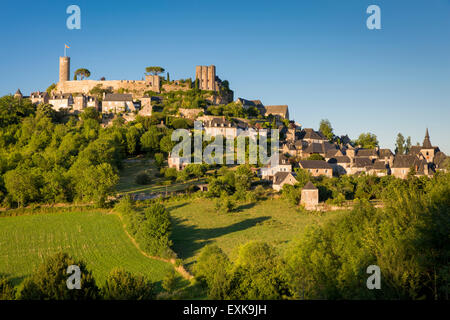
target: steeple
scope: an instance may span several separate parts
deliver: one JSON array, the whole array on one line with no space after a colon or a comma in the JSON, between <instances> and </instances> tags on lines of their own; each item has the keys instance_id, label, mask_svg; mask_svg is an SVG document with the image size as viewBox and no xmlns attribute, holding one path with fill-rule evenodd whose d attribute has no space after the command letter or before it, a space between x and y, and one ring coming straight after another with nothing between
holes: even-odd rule
<instances>
[{"instance_id":1,"label":"steeple","mask_svg":"<svg viewBox=\"0 0 450 320\"><path fill-rule=\"evenodd\" d=\"M23 96L23 95L20 90L21 89L17 89L16 93L13 95L18 98L22 98Z\"/></svg>"},{"instance_id":2,"label":"steeple","mask_svg":"<svg viewBox=\"0 0 450 320\"><path fill-rule=\"evenodd\" d=\"M422 148L431 149L433 148L431 143L430 140L428 129L427 127L425 137L423 143Z\"/></svg>"}]
</instances>

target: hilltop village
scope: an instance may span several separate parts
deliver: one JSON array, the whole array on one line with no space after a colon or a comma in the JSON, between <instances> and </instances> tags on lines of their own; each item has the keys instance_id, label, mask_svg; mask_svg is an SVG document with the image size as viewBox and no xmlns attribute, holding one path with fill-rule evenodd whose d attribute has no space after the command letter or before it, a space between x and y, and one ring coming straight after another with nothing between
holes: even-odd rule
<instances>
[{"instance_id":1,"label":"hilltop village","mask_svg":"<svg viewBox=\"0 0 450 320\"><path fill-rule=\"evenodd\" d=\"M270 163L257 170L258 175L265 180L271 181L273 189L279 191L286 184L295 184L295 168L305 169L313 176L331 176L366 174L381 176L391 175L405 179L411 172L416 176L432 176L436 171L444 169L444 161L448 158L437 146L433 146L427 128L422 145L411 146L406 154L394 154L391 150L377 147L371 148L363 148L353 143L347 136L343 136L337 141L331 140L322 133L311 128L304 128L299 124L289 119L288 105L264 105L260 100L234 99L234 93L229 87L229 83L220 79L216 74L216 66L195 66L195 80L190 79L170 80L169 73L164 77L157 72L146 73L144 80L86 80L70 79L70 57L60 57L59 72L59 82L43 92L33 92L28 96L23 96L19 89L14 96L23 99L30 99L33 104L50 104L54 110L72 113L80 113L87 108L94 108L102 114L102 126L108 126L119 116L126 122L134 121L137 116L150 117L156 112L167 111L175 118L202 121L205 133L213 137L220 135L229 138L234 138L250 129L276 128L280 130L280 150L279 163L272 167ZM187 164L177 155L168 155L168 167L182 170ZM219 110L224 106L235 110L230 114ZM165 118L157 125L165 127ZM310 190L315 187L308 183Z\"/></svg>"}]
</instances>

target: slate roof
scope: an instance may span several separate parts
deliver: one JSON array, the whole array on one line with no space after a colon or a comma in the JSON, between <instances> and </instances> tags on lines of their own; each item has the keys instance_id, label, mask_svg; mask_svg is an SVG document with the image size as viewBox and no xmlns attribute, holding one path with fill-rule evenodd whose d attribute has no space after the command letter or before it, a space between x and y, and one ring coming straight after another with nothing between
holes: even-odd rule
<instances>
[{"instance_id":1,"label":"slate roof","mask_svg":"<svg viewBox=\"0 0 450 320\"><path fill-rule=\"evenodd\" d=\"M331 165L325 161L321 160L301 160L300 159L299 164L302 168L309 169L332 169Z\"/></svg>"},{"instance_id":2,"label":"slate roof","mask_svg":"<svg viewBox=\"0 0 450 320\"><path fill-rule=\"evenodd\" d=\"M371 159L366 157L358 157L360 158L355 158L355 167L361 168L370 167L374 164L373 163Z\"/></svg>"},{"instance_id":3,"label":"slate roof","mask_svg":"<svg viewBox=\"0 0 450 320\"><path fill-rule=\"evenodd\" d=\"M356 153L356 156L360 157L364 157L377 156L377 154L376 149L358 149Z\"/></svg>"},{"instance_id":4,"label":"slate roof","mask_svg":"<svg viewBox=\"0 0 450 320\"><path fill-rule=\"evenodd\" d=\"M432 149L433 147L430 141L430 139L428 129L427 127L425 137L423 142L423 146L421 147L428 149Z\"/></svg>"},{"instance_id":5,"label":"slate roof","mask_svg":"<svg viewBox=\"0 0 450 320\"><path fill-rule=\"evenodd\" d=\"M330 158L328 161L328 163L350 163L351 161L349 157L347 156L337 156Z\"/></svg>"},{"instance_id":6,"label":"slate roof","mask_svg":"<svg viewBox=\"0 0 450 320\"><path fill-rule=\"evenodd\" d=\"M314 186L311 181L308 181L304 187L303 186L302 190L317 190L317 187Z\"/></svg>"},{"instance_id":7,"label":"slate roof","mask_svg":"<svg viewBox=\"0 0 450 320\"><path fill-rule=\"evenodd\" d=\"M282 114L286 119L288 112L288 106L286 105L272 105L268 106L265 106L265 113L266 115L273 114Z\"/></svg>"},{"instance_id":8,"label":"slate roof","mask_svg":"<svg viewBox=\"0 0 450 320\"><path fill-rule=\"evenodd\" d=\"M302 130L301 135L301 139L322 140L327 140L327 139L321 132L315 131L311 128L306 128Z\"/></svg>"},{"instance_id":9,"label":"slate roof","mask_svg":"<svg viewBox=\"0 0 450 320\"><path fill-rule=\"evenodd\" d=\"M378 170L386 170L387 168L386 164L382 161L376 160L378 161L375 161L373 165L373 169Z\"/></svg>"},{"instance_id":10,"label":"slate roof","mask_svg":"<svg viewBox=\"0 0 450 320\"><path fill-rule=\"evenodd\" d=\"M412 155L396 155L393 162L392 168L409 168L413 166L418 159L416 156Z\"/></svg>"},{"instance_id":11,"label":"slate roof","mask_svg":"<svg viewBox=\"0 0 450 320\"><path fill-rule=\"evenodd\" d=\"M381 158L388 157L392 156L393 154L391 150L389 149L379 149L379 155Z\"/></svg>"},{"instance_id":12,"label":"slate roof","mask_svg":"<svg viewBox=\"0 0 450 320\"><path fill-rule=\"evenodd\" d=\"M62 94L56 94L50 97L51 100L55 100L70 99L72 96L72 94L68 93L64 93Z\"/></svg>"},{"instance_id":13,"label":"slate roof","mask_svg":"<svg viewBox=\"0 0 450 320\"><path fill-rule=\"evenodd\" d=\"M294 176L294 174L290 172L277 172L274 176L273 184L279 185L280 184L290 175Z\"/></svg>"},{"instance_id":14,"label":"slate roof","mask_svg":"<svg viewBox=\"0 0 450 320\"><path fill-rule=\"evenodd\" d=\"M132 101L132 94L120 94L115 93L111 94L106 94L104 99L102 100L105 101Z\"/></svg>"}]
</instances>

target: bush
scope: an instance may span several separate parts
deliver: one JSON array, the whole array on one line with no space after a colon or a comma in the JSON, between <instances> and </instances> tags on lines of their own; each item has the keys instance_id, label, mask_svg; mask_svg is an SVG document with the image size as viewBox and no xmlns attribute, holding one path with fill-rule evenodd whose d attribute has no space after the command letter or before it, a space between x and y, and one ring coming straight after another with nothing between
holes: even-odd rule
<instances>
[{"instance_id":1,"label":"bush","mask_svg":"<svg viewBox=\"0 0 450 320\"><path fill-rule=\"evenodd\" d=\"M178 283L178 278L176 273L175 270L171 269L165 276L162 283L162 286L164 290L170 293L173 293L177 287Z\"/></svg>"},{"instance_id":2,"label":"bush","mask_svg":"<svg viewBox=\"0 0 450 320\"><path fill-rule=\"evenodd\" d=\"M74 259L64 253L58 253L47 258L45 262L38 267L31 277L25 279L23 287L20 293L20 299L25 300L77 300L96 299L100 297L99 290L93 277L91 272L87 269L84 262ZM81 289L68 290L67 286L67 278L68 280L67 268L71 265L75 265L79 267L81 272Z\"/></svg>"},{"instance_id":3,"label":"bush","mask_svg":"<svg viewBox=\"0 0 450 320\"><path fill-rule=\"evenodd\" d=\"M5 277L0 276L0 300L13 300L15 299L16 291L12 283Z\"/></svg>"},{"instance_id":4,"label":"bush","mask_svg":"<svg viewBox=\"0 0 450 320\"><path fill-rule=\"evenodd\" d=\"M135 276L128 272L119 268L117 268L112 270L108 276L102 291L104 299L111 300L148 300L154 298L154 284L142 276Z\"/></svg>"},{"instance_id":5,"label":"bush","mask_svg":"<svg viewBox=\"0 0 450 320\"><path fill-rule=\"evenodd\" d=\"M151 183L151 179L149 175L146 173L140 173L136 176L135 181L136 183L142 185L147 185Z\"/></svg>"}]
</instances>

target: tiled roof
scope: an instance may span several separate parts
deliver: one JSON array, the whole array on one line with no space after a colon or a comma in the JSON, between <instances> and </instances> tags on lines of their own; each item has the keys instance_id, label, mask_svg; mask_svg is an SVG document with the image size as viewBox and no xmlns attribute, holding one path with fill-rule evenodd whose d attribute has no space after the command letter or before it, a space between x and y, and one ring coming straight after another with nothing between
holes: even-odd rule
<instances>
[{"instance_id":1,"label":"tiled roof","mask_svg":"<svg viewBox=\"0 0 450 320\"><path fill-rule=\"evenodd\" d=\"M288 106L286 105L272 105L268 106L265 106L266 111L265 113L266 115L273 114L283 114L284 117L286 117L288 110Z\"/></svg>"}]
</instances>

